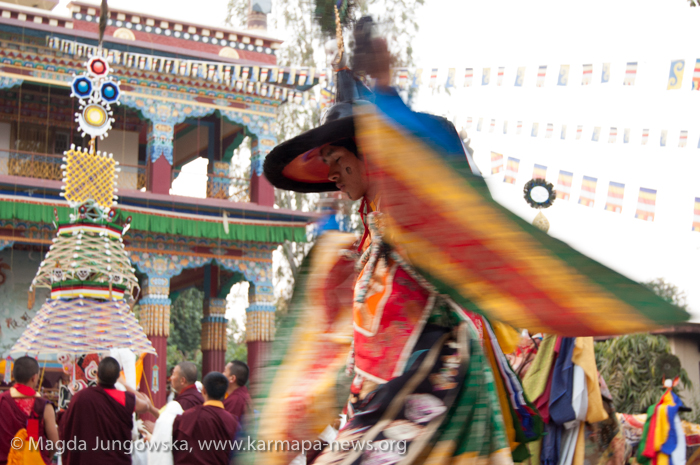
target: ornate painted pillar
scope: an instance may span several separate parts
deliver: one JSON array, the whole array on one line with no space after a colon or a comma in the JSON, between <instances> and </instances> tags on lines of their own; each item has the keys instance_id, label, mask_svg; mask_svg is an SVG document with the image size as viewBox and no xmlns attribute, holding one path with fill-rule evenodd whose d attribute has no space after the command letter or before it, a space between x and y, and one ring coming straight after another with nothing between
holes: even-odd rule
<instances>
[{"instance_id":1,"label":"ornate painted pillar","mask_svg":"<svg viewBox=\"0 0 700 465\"><path fill-rule=\"evenodd\" d=\"M167 117L160 120L152 120L149 126L147 149L148 177L148 190L155 193L168 195L170 190L172 173L174 125ZM159 105L158 111L164 115L171 110L165 105Z\"/></svg>"},{"instance_id":2,"label":"ornate painted pillar","mask_svg":"<svg viewBox=\"0 0 700 465\"><path fill-rule=\"evenodd\" d=\"M169 298L170 282L169 277L155 276L149 276L143 288L143 296L140 300L140 322L146 334L157 352L158 356L147 355L144 360L144 376L148 386L141 382L140 391L151 395L155 406L159 408L166 403L167 361L167 339L169 335L170 312L171 302Z\"/></svg>"},{"instance_id":3,"label":"ornate painted pillar","mask_svg":"<svg viewBox=\"0 0 700 465\"><path fill-rule=\"evenodd\" d=\"M202 377L212 371L222 372L225 366L224 362L227 344L226 331L228 322L225 317L226 307L226 300L219 295L221 285L219 267L213 263L204 265L204 297L201 342L201 347L203 355L202 362Z\"/></svg>"},{"instance_id":4,"label":"ornate painted pillar","mask_svg":"<svg viewBox=\"0 0 700 465\"><path fill-rule=\"evenodd\" d=\"M251 170L250 201L265 206L273 206L275 201L274 188L264 176L262 171L262 167L264 160L267 155L277 143L275 138L269 134L261 137L256 136L252 138L251 145Z\"/></svg>"},{"instance_id":5,"label":"ornate painted pillar","mask_svg":"<svg viewBox=\"0 0 700 465\"><path fill-rule=\"evenodd\" d=\"M275 307L274 288L271 282L265 281L258 283L250 283L249 292L249 306L246 311L246 337L248 349L248 363L250 370L250 386L254 392L257 388L257 383L261 381L259 377L259 369L266 366L270 343L274 339L275 327Z\"/></svg>"},{"instance_id":6,"label":"ornate painted pillar","mask_svg":"<svg viewBox=\"0 0 700 465\"><path fill-rule=\"evenodd\" d=\"M230 163L222 161L209 161L212 166L208 177L207 186L207 197L211 198L228 199L231 182L229 175L230 167Z\"/></svg>"},{"instance_id":7,"label":"ornate painted pillar","mask_svg":"<svg viewBox=\"0 0 700 465\"><path fill-rule=\"evenodd\" d=\"M204 315L202 319L202 324L201 347L203 353L202 360L202 377L212 371L223 372L226 363L225 358L227 346L227 333L226 333L228 321L225 317L226 307L226 299L218 298L207 298L204 303Z\"/></svg>"}]
</instances>

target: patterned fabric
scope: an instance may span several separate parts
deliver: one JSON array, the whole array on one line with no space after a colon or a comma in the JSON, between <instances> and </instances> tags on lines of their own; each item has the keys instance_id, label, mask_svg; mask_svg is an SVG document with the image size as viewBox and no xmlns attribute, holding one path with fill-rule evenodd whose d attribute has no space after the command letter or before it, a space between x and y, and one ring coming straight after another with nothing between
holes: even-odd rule
<instances>
[{"instance_id":1,"label":"patterned fabric","mask_svg":"<svg viewBox=\"0 0 700 465\"><path fill-rule=\"evenodd\" d=\"M385 382L378 382L358 370L351 386L347 386L347 377L343 373L350 343L339 331L353 315L347 281L355 277L347 269L348 261L339 253L350 236L337 233L329 233L322 236L302 268L289 319L282 327L273 349L273 366L267 369L266 383L271 390L264 394L259 439L281 439L314 440L341 410L337 400L345 393L352 392L346 408L349 420L336 441L372 441L376 444L400 440L407 440L408 463L454 463L473 458L488 463L512 463L512 458L497 389L493 371L482 347L483 323L479 317L469 314L449 300L441 300L432 305L415 340L407 343L402 339L385 343L407 351L405 368ZM387 287L368 280L366 303L381 295L386 297L386 308L420 288L421 278L411 272L406 263L395 259L390 250L374 261L369 253L364 261L365 271L372 270L378 278L392 270L393 284L401 283L384 296ZM313 463L317 464L354 463L393 464L406 457L396 453L400 449L380 445L377 451L347 451L327 448ZM267 453L259 457L247 453L246 460L263 460L267 464L290 463L295 454ZM482 322L481 329L477 328L473 321ZM314 325L303 324L304 321L317 321ZM372 245L378 243L378 236L374 235ZM356 339L355 356L358 361ZM374 316L388 315L375 312Z\"/></svg>"},{"instance_id":2,"label":"patterned fabric","mask_svg":"<svg viewBox=\"0 0 700 465\"><path fill-rule=\"evenodd\" d=\"M647 289L581 254L567 245L548 236L493 201L484 180L472 174L460 139L453 127L443 120L411 111L392 89L377 89L375 104L357 104L355 111L355 125L358 149L366 155L369 177L378 185L382 212L386 217L386 241L402 250L402 254L440 293L448 295L463 308L535 333L545 332L569 336L591 336L646 331L659 326L687 320L687 313L667 303Z\"/></svg>"},{"instance_id":3,"label":"patterned fabric","mask_svg":"<svg viewBox=\"0 0 700 465\"><path fill-rule=\"evenodd\" d=\"M415 343L432 308L435 299L390 258L389 260L379 260L374 270L363 270L358 278L358 288L364 273L372 273L364 302L354 302L353 311L355 332L354 337L355 371L376 382L383 383L403 373L404 369Z\"/></svg>"}]
</instances>

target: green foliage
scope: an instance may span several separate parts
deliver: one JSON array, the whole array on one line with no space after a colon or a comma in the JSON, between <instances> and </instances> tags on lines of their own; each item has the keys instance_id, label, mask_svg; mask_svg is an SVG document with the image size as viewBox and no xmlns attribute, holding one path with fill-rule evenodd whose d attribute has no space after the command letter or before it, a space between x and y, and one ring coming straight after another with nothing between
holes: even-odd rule
<instances>
[{"instance_id":1,"label":"green foliage","mask_svg":"<svg viewBox=\"0 0 700 465\"><path fill-rule=\"evenodd\" d=\"M687 301L685 293L676 286L670 283L666 282L664 278L658 278L642 284L654 292L659 296L668 302L673 304L683 309L687 310Z\"/></svg>"},{"instance_id":2,"label":"green foliage","mask_svg":"<svg viewBox=\"0 0 700 465\"><path fill-rule=\"evenodd\" d=\"M315 6L314 13L317 21L321 28L322 32L328 36L335 37L336 32L335 13L336 0L314 0ZM343 26L347 27L352 19L354 3L352 1L344 0L339 8L339 18Z\"/></svg>"},{"instance_id":3,"label":"green foliage","mask_svg":"<svg viewBox=\"0 0 700 465\"><path fill-rule=\"evenodd\" d=\"M595 348L595 354L598 369L605 380L613 398L613 403L617 412L634 414L645 413L648 407L659 400L664 391L663 383L656 362L658 357L663 354L671 354L671 348L668 340L665 336L646 334L632 334L618 337L596 343ZM682 388L692 389L692 384L685 369L681 369L680 379Z\"/></svg>"},{"instance_id":4,"label":"green foliage","mask_svg":"<svg viewBox=\"0 0 700 465\"><path fill-rule=\"evenodd\" d=\"M171 305L170 326L170 335L168 339L168 370L181 361L192 361L197 363L201 374L201 320L203 316L203 305L204 293L196 288L189 288L179 294Z\"/></svg>"},{"instance_id":5,"label":"green foliage","mask_svg":"<svg viewBox=\"0 0 700 465\"><path fill-rule=\"evenodd\" d=\"M240 327L235 319L230 319L227 330L227 349L225 358L225 362L227 363L233 360L238 360L247 361L247 345L245 341L245 330Z\"/></svg>"}]
</instances>

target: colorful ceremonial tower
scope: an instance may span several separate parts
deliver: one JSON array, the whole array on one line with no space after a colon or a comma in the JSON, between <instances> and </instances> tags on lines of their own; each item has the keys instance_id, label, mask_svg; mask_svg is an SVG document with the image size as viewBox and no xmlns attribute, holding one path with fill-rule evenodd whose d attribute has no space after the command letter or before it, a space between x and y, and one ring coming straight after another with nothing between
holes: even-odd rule
<instances>
[{"instance_id":1,"label":"colorful ceremonial tower","mask_svg":"<svg viewBox=\"0 0 700 465\"><path fill-rule=\"evenodd\" d=\"M283 241L306 242L306 225L316 216L274 207L274 190L262 174L262 160L275 144L276 108L318 82L310 70L302 72L276 66L276 51L282 43L265 33L265 14L255 9L245 30L218 28L112 8L108 13L102 49L99 44L100 3L71 2L66 13L57 11L55 0L25 1L0 2L0 297L1 349L3 360L47 302L88 299L127 307L133 295L140 308L139 323L157 355L147 355L143 367L157 406L165 402L167 340L170 332L170 295L194 286L204 291L202 330L203 372L223 370L227 338L226 297L234 283L249 282L246 332L252 380L274 334L275 307L272 279L272 253ZM231 175L231 162L241 144L250 145L250 175ZM89 192L93 204L63 188L64 174ZM72 146L94 151L90 172L73 172L84 152ZM120 169L109 192L96 191L97 179ZM197 159L207 162L207 172L196 176L181 167ZM61 362L47 359L47 380L60 377ZM75 254L90 253L100 273L75 261ZM27 288L35 298L27 310ZM113 79L97 79L108 72ZM111 205L118 198L118 210Z\"/></svg>"}]
</instances>

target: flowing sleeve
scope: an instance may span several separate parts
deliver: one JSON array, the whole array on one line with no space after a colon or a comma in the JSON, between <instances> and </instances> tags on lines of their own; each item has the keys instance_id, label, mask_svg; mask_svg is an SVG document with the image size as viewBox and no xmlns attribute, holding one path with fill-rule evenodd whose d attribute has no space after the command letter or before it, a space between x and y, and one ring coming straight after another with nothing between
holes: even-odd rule
<instances>
[{"instance_id":1,"label":"flowing sleeve","mask_svg":"<svg viewBox=\"0 0 700 465\"><path fill-rule=\"evenodd\" d=\"M398 249L440 293L448 295L465 309L534 333L541 332L572 337L610 335L647 331L688 320L686 311L668 303L643 286L596 262L564 243L549 236L494 201L483 179L473 174L460 139L453 125L443 118L411 111L393 89L377 89L375 103L357 103L355 109L356 136L359 150L365 157L370 179L378 184L382 212L386 217L386 240Z\"/></svg>"}]
</instances>

